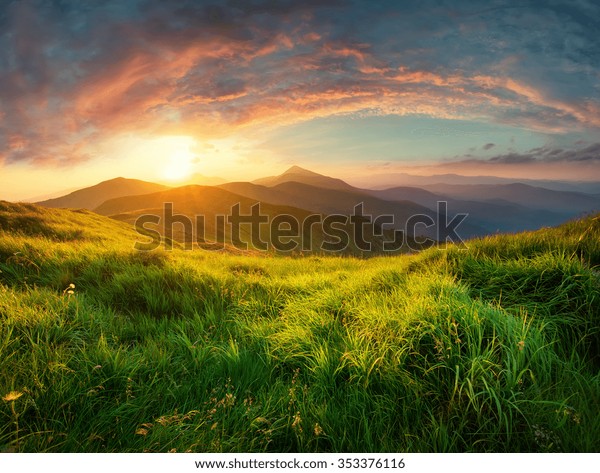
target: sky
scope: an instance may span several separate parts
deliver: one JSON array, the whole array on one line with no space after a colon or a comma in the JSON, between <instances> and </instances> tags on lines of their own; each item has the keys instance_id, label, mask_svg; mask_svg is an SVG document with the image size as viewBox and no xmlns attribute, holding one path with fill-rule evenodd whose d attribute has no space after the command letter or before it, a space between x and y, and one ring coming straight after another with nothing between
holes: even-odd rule
<instances>
[{"instance_id":1,"label":"sky","mask_svg":"<svg viewBox=\"0 0 600 473\"><path fill-rule=\"evenodd\" d=\"M277 174L294 164L341 178L398 171L419 174L454 173L549 179L600 180L600 4L596 1L455 1L235 0L225 1L93 0L84 2L61 0L0 0L0 200L28 199L88 185L119 176L177 184L196 174L241 181Z\"/></svg>"}]
</instances>

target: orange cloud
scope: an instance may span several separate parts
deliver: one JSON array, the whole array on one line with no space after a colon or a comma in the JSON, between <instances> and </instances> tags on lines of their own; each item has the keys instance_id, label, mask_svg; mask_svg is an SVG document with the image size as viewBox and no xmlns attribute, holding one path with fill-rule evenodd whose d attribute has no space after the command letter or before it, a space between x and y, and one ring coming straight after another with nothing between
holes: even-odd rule
<instances>
[{"instance_id":1,"label":"orange cloud","mask_svg":"<svg viewBox=\"0 0 600 473\"><path fill-rule=\"evenodd\" d=\"M0 72L3 85L0 95L0 153L7 160L31 159L40 162L67 159L83 160L93 155L93 145L114 134L133 132L141 134L189 133L195 136L221 136L254 127L274 127L336 114L423 114L439 118L473 119L510 124L544 132L567 132L600 127L600 102L586 95L568 99L553 93L551 87L517 72L523 57L513 50L494 55L494 62L460 49L459 55L447 38L461 40L461 35L484 34L491 25L482 20L470 25L461 24L446 37L448 17L443 15L436 19L443 28L421 37L409 15L396 15L387 27L369 34L331 21L345 14L335 3L323 19L316 13L322 1L298 6L294 2L262 6L241 2L234 7L207 6L182 2L181 6L168 8L158 2L138 18L135 10L127 20L101 9L99 21L91 21L83 28L64 29L62 11L53 18L42 18L42 11L21 3L11 6L15 20L10 31L16 39L7 50L18 67ZM378 13L365 6L360 14L374 16L382 27L388 18L384 8ZM85 12L75 11L73 18L90 21ZM447 51L456 55L448 59L435 53ZM352 14L344 20L356 26ZM451 10L451 23L460 17ZM420 10L411 14L421 21ZM455 67L451 60L465 60ZM73 44L76 36L83 44Z\"/></svg>"}]
</instances>

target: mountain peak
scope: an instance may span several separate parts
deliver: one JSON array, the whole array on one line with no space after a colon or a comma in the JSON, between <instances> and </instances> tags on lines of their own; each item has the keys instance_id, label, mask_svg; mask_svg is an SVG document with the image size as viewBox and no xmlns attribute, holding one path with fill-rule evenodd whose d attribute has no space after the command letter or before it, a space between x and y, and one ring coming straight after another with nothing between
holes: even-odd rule
<instances>
[{"instance_id":1,"label":"mountain peak","mask_svg":"<svg viewBox=\"0 0 600 473\"><path fill-rule=\"evenodd\" d=\"M297 182L317 187L344 190L352 190L354 188L340 179L330 177L308 170L296 165L293 165L283 173L277 176L266 177L253 181L254 184L272 187L285 182Z\"/></svg>"},{"instance_id":2,"label":"mountain peak","mask_svg":"<svg viewBox=\"0 0 600 473\"><path fill-rule=\"evenodd\" d=\"M293 165L282 174L283 175L294 174L298 174L314 176L319 174L296 165Z\"/></svg>"}]
</instances>

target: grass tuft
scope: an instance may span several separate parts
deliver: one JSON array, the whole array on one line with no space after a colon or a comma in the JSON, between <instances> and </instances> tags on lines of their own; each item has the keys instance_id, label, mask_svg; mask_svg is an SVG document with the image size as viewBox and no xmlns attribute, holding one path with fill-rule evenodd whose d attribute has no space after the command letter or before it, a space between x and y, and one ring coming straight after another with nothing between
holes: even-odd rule
<instances>
[{"instance_id":1,"label":"grass tuft","mask_svg":"<svg viewBox=\"0 0 600 473\"><path fill-rule=\"evenodd\" d=\"M0 204L0 451L43 452L358 452L578 452L597 451L600 426L599 330L600 324L600 232L598 216L572 222L558 228L470 241L467 249L427 250L415 255L365 259L318 256L289 257L195 251L137 252L132 248L137 235L127 225L87 212L42 209L30 204Z\"/></svg>"}]
</instances>

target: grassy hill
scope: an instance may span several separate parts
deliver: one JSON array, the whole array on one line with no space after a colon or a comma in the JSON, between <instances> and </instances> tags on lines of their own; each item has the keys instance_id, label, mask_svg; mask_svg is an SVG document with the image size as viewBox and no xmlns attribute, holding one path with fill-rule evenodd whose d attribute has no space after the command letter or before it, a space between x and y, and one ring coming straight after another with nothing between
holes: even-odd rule
<instances>
[{"instance_id":1,"label":"grassy hill","mask_svg":"<svg viewBox=\"0 0 600 473\"><path fill-rule=\"evenodd\" d=\"M469 241L467 250L433 248L415 255L365 259L316 256L281 257L270 254L228 254L200 250L139 252L132 248L138 236L128 224L85 211L68 211L0 201L0 451L58 452L277 451L423 451L568 452L598 451L600 390L600 216L592 217L536 232Z\"/></svg>"}]
</instances>

